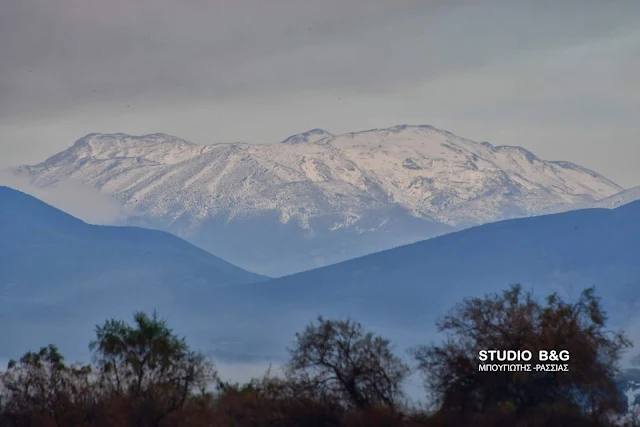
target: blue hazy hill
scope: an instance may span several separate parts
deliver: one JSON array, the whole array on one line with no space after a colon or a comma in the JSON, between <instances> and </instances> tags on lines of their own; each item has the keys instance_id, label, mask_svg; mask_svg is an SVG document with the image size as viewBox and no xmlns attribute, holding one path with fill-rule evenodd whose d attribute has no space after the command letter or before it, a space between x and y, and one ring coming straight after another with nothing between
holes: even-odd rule
<instances>
[{"instance_id":1,"label":"blue hazy hill","mask_svg":"<svg viewBox=\"0 0 640 427\"><path fill-rule=\"evenodd\" d=\"M253 285L244 285L221 291L215 311L222 315L229 306L234 310L224 316L236 319L238 336L275 337L269 352L284 348L301 324L320 314L331 316L350 316L388 335L401 345L411 345L432 339L435 330L434 321L462 298L506 289L510 284L519 284L539 297L545 297L555 290L564 298L573 299L585 288L594 285L611 317L612 324L623 325L638 311L640 298L640 202L636 202L614 209L591 209L491 223L329 266ZM246 351L239 346L234 349L219 348L220 352ZM228 331L219 329L214 332L223 338ZM255 352L255 347L247 344L246 352Z\"/></svg>"},{"instance_id":2,"label":"blue hazy hill","mask_svg":"<svg viewBox=\"0 0 640 427\"><path fill-rule=\"evenodd\" d=\"M401 349L436 338L434 321L462 298L501 290L516 282L542 298L553 290L568 298L576 298L581 290L594 284L615 324L623 326L640 308L640 201L614 209L592 209L492 223L283 278L267 280L233 266L169 234L139 228L90 226L20 192L0 187L0 357L15 356L46 343L57 342L70 357L83 357L95 324L112 317L129 319L133 310L158 310L180 332L186 334L194 345L221 358L251 360L268 358L275 360L282 355L296 332L317 315L351 317L388 336Z\"/></svg>"},{"instance_id":3,"label":"blue hazy hill","mask_svg":"<svg viewBox=\"0 0 640 427\"><path fill-rule=\"evenodd\" d=\"M7 187L0 187L0 340L5 348L18 346L25 337L56 335L50 328L56 326L62 331L85 330L89 335L96 323L113 316L130 316L135 309L157 310L179 317L181 312L195 309L213 297L215 288L265 280L262 276L245 271L169 233L133 227L117 227L89 225L33 197ZM46 343L33 338L27 342Z\"/></svg>"}]
</instances>

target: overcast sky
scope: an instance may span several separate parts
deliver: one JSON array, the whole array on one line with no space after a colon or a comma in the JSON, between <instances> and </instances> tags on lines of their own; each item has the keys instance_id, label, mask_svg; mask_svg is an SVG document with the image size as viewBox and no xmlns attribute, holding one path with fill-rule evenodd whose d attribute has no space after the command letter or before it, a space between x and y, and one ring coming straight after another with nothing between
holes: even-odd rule
<instances>
[{"instance_id":1,"label":"overcast sky","mask_svg":"<svg viewBox=\"0 0 640 427\"><path fill-rule=\"evenodd\" d=\"M573 161L599 171L625 187L640 185L640 0L621 0L149 0L0 0L0 166L38 162L70 145L78 138L90 132L169 133L197 143L242 141L260 143L277 142L294 133L318 127L336 133L403 124L430 124L477 141L524 146L545 159Z\"/></svg>"}]
</instances>

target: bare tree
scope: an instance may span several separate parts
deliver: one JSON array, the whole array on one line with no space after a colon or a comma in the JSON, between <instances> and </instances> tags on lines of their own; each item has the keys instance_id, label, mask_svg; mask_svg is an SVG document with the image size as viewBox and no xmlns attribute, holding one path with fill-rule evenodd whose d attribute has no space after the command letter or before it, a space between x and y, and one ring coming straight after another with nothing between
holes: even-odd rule
<instances>
[{"instance_id":1,"label":"bare tree","mask_svg":"<svg viewBox=\"0 0 640 427\"><path fill-rule=\"evenodd\" d=\"M320 392L335 394L353 406L361 408L377 404L393 406L401 394L400 385L410 372L410 368L392 353L389 341L364 330L361 324L350 320L340 321L326 320L319 316L316 323L309 324L302 333L296 334L296 346L290 350L291 357L288 367L289 376L299 382L308 384Z\"/></svg>"},{"instance_id":2,"label":"bare tree","mask_svg":"<svg viewBox=\"0 0 640 427\"><path fill-rule=\"evenodd\" d=\"M0 375L2 409L5 415L11 419L14 425L30 425L44 419L51 419L58 425L72 424L82 420L84 413L81 409L86 409L95 404L92 385L90 381L91 367L82 365L66 365L63 357L56 346L51 345L42 348L37 352L28 352L17 361L10 361L5 372Z\"/></svg>"}]
</instances>

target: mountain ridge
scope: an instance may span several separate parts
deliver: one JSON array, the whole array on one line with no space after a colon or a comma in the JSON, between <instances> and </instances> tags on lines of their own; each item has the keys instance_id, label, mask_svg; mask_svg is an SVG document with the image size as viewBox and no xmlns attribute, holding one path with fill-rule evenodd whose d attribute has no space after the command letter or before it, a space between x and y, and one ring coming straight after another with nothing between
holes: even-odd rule
<instances>
[{"instance_id":1,"label":"mountain ridge","mask_svg":"<svg viewBox=\"0 0 640 427\"><path fill-rule=\"evenodd\" d=\"M191 310L206 311L208 302L214 298L216 289L268 279L241 269L169 233L141 228L102 226L88 224L25 193L0 185L0 301L0 340L3 344L1 357L17 357L28 349L37 347L50 340L49 335L63 336L61 344L75 342L77 334L89 338L93 326L110 317L129 316L133 311L157 309L166 316L173 316L180 325Z\"/></svg>"},{"instance_id":2,"label":"mountain ridge","mask_svg":"<svg viewBox=\"0 0 640 427\"><path fill-rule=\"evenodd\" d=\"M203 262L227 276L222 280L238 283L245 281L259 281L267 278L244 270L197 247L167 232L130 226L115 227L89 224L66 213L30 195L6 186L0 186L0 215L3 220L2 229L5 239L2 248L5 252L13 254L21 248L22 238L27 237L34 241L60 238L80 244L89 243L93 246L100 245L107 247L127 244L127 248L169 253L186 253L191 258L199 262ZM6 274L11 265L4 260L3 276ZM34 230L43 235L32 235ZM59 249L64 250L63 243Z\"/></svg>"},{"instance_id":3,"label":"mountain ridge","mask_svg":"<svg viewBox=\"0 0 640 427\"><path fill-rule=\"evenodd\" d=\"M511 219L478 226L312 270L266 281L258 286L249 284L222 290L216 301L220 316L226 316L224 307L233 307L234 317L255 319L251 327L283 332L279 335L274 333L272 352L285 346L287 338L295 332L290 326L320 316L339 318L351 317L392 338L397 344L409 348L436 336L435 322L447 309L463 299L501 291L516 283L539 299L557 291L563 299L576 299L582 290L593 285L610 317L612 328L621 327L633 319L640 305L640 267L636 260L640 247L640 200L614 209L595 208L524 218ZM251 330L249 326L241 333L258 336L267 332ZM218 328L209 332L215 337L226 332ZM251 348L248 342L246 347L238 346L234 351L244 351Z\"/></svg>"},{"instance_id":4,"label":"mountain ridge","mask_svg":"<svg viewBox=\"0 0 640 427\"><path fill-rule=\"evenodd\" d=\"M123 134L89 134L71 147L37 165L21 167L36 185L45 187L70 177L116 197L130 211L138 211L142 223L175 233L240 266L272 276L303 270L445 233L456 229L507 218L535 215L553 206L591 203L619 192L621 187L593 171L565 161L547 161L520 147L478 143L428 125L414 126L400 125L392 128L368 130L337 135L318 129L290 136L278 144L233 143L198 145L162 133L136 137ZM268 246L257 236L244 245L263 245L263 250L255 252L209 244L214 234L226 236L225 241L230 242L240 223L280 228L284 234L269 235L271 239L287 239L294 243L289 251L283 247L282 260L267 257Z\"/></svg>"},{"instance_id":5,"label":"mountain ridge","mask_svg":"<svg viewBox=\"0 0 640 427\"><path fill-rule=\"evenodd\" d=\"M105 238L101 230L117 230L180 240L163 232L136 228L93 226L71 218L57 209L30 217L21 213L33 212L32 206L21 202L22 210L17 210L3 197L6 190L0 187L0 232L6 238L0 245L0 310L3 316L0 340L14 353L0 356L13 357L51 337L70 349L69 353L81 355L92 325L114 316L127 316L132 311L157 309L161 315L170 317L180 332L188 333L202 349L223 360L277 360L298 327L319 315L330 317L351 317L389 337L405 349L435 337L434 321L449 307L462 298L501 290L517 282L540 297L556 290L568 298L575 298L581 289L594 284L616 326L640 308L640 268L635 257L640 251L640 201L612 209L597 208L501 221L478 226L309 271L264 281L228 286L210 286L200 281L206 271L193 267L194 256L211 256L189 245L195 252L182 255L166 251L153 239L113 258L113 247L122 243L122 237ZM166 270L148 280L140 280L140 267L145 265L144 255L156 250L169 255L151 266L165 269L171 262L188 264L172 283L160 284L157 278L167 278ZM21 285L11 276L11 268L19 268L25 275L45 273L36 279L47 286ZM115 273L104 278L82 260L88 254L97 254L101 268ZM77 226L97 232L88 239L95 244L86 245L69 229ZM94 284L59 275L60 270L99 278ZM9 221L8 208L29 227ZM63 236L44 237L40 229L55 231ZM59 214L71 221L67 227L54 217ZM112 259L129 263L114 269ZM53 240L59 245L48 249L44 244ZM30 196L22 194L21 198L35 202ZM17 238L26 230L29 238ZM11 242L24 242L22 249ZM28 332L40 330L40 337Z\"/></svg>"},{"instance_id":6,"label":"mountain ridge","mask_svg":"<svg viewBox=\"0 0 640 427\"><path fill-rule=\"evenodd\" d=\"M590 206L594 207L611 208L616 208L638 200L640 200L640 185L623 191L607 198L595 202Z\"/></svg>"}]
</instances>

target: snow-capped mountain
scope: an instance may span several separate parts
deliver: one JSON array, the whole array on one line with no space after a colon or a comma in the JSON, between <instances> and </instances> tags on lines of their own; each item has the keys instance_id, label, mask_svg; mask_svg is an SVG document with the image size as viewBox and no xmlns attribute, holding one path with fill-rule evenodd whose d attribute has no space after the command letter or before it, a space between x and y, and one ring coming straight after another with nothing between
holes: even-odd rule
<instances>
[{"instance_id":1,"label":"snow-capped mountain","mask_svg":"<svg viewBox=\"0 0 640 427\"><path fill-rule=\"evenodd\" d=\"M234 263L264 274L279 275L419 240L457 228L513 217L534 215L561 204L581 205L612 196L623 189L599 174L571 163L542 160L523 148L477 143L432 126L402 126L336 135L319 129L292 136L277 144L261 145L242 143L198 145L164 134L133 136L122 134L90 134L77 141L73 146L38 165L21 168L29 172L37 185L46 186L70 176L116 197L127 207L138 212L147 224L180 234ZM273 242L287 238L274 254Z\"/></svg>"},{"instance_id":2,"label":"snow-capped mountain","mask_svg":"<svg viewBox=\"0 0 640 427\"><path fill-rule=\"evenodd\" d=\"M614 195L598 201L591 204L591 207L607 208L612 209L632 202L640 199L640 186L626 190L622 191Z\"/></svg>"},{"instance_id":3,"label":"snow-capped mountain","mask_svg":"<svg viewBox=\"0 0 640 427\"><path fill-rule=\"evenodd\" d=\"M640 186L629 189L623 190L611 196L592 202L577 204L566 203L561 205L554 206L544 212L546 214L559 213L579 209L601 208L612 209L622 206L640 199Z\"/></svg>"}]
</instances>

